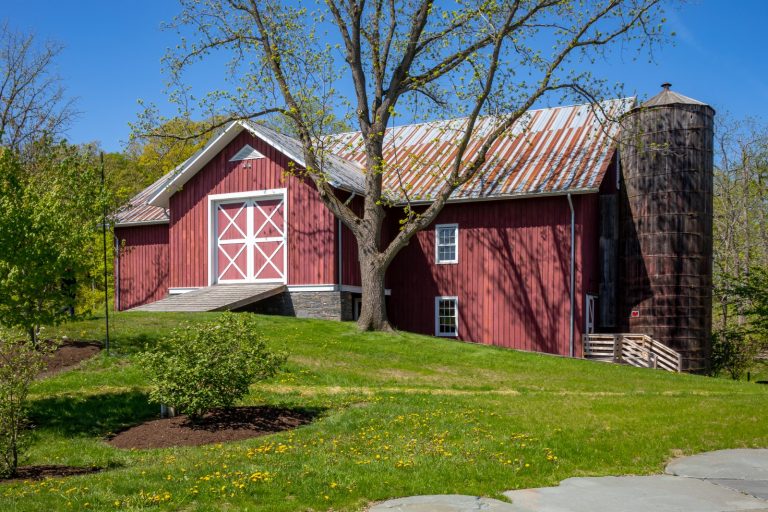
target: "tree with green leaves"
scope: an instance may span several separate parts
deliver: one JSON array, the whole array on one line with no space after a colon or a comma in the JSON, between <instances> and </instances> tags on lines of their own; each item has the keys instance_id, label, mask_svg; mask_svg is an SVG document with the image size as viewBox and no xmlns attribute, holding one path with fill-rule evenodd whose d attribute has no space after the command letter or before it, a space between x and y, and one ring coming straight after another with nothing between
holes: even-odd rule
<instances>
[{"instance_id":1,"label":"tree with green leaves","mask_svg":"<svg viewBox=\"0 0 768 512\"><path fill-rule=\"evenodd\" d=\"M48 138L36 142L30 158L23 161L10 149L0 149L0 325L23 329L33 342L37 341L40 326L55 324L67 316L76 299L73 289L78 278L87 269L92 241L98 234L104 206L109 198L101 185L99 160L92 148L52 142Z\"/></svg>"},{"instance_id":2,"label":"tree with green leaves","mask_svg":"<svg viewBox=\"0 0 768 512\"><path fill-rule=\"evenodd\" d=\"M457 188L471 180L483 166L495 141L508 132L538 102L552 93L574 94L594 102L609 92L605 82L589 74L590 63L628 48L640 55L651 45L664 40L662 0L489 0L436 3L430 0L357 0L320 2L315 9L276 0L182 0L182 9L174 25L180 34L180 44L166 59L173 86L170 97L180 105L179 116L214 119L207 127L210 131L232 120L281 116L301 143L306 168L300 171L312 179L325 206L351 230L357 241L362 277L362 308L358 324L361 329L390 330L385 304L385 272L395 257L416 233L432 223ZM434 172L438 185L433 195L417 199L428 202L427 207L414 207L405 184L402 190L388 191L383 188L383 174L398 171L383 155L385 129L393 122L407 116L412 120L464 117L455 135L452 162ZM363 208L357 213L332 187L325 171L324 136L340 118L362 132L365 150ZM185 72L198 63L206 63L214 51L232 56L228 66L219 73L232 87L210 92L197 102L184 81ZM175 139L179 135L159 128L164 120L152 106L147 107L136 128L139 134ZM483 137L485 142L475 151L467 151L477 134L478 118L492 113L496 122ZM398 215L400 230L388 241L382 234L386 215Z\"/></svg>"},{"instance_id":3,"label":"tree with green leaves","mask_svg":"<svg viewBox=\"0 0 768 512\"><path fill-rule=\"evenodd\" d=\"M56 344L47 344L43 346L37 346L29 341L18 341L10 333L0 330L0 477L11 477L15 476L25 445L27 430L28 395L32 382L46 366L47 358L56 348Z\"/></svg>"},{"instance_id":4,"label":"tree with green leaves","mask_svg":"<svg viewBox=\"0 0 768 512\"><path fill-rule=\"evenodd\" d=\"M744 302L740 299L736 289L746 283L755 269L768 268L768 127L754 119L733 120L726 115L718 122L715 140L714 215L713 237L714 249L715 318L723 329L733 323L744 325L747 319L743 310Z\"/></svg>"},{"instance_id":5,"label":"tree with green leaves","mask_svg":"<svg viewBox=\"0 0 768 512\"><path fill-rule=\"evenodd\" d=\"M768 127L753 118L734 120L725 114L717 125L715 141L714 212L713 239L714 283L713 304L714 310L713 373L727 372L736 380L755 365L758 356L768 349Z\"/></svg>"}]
</instances>

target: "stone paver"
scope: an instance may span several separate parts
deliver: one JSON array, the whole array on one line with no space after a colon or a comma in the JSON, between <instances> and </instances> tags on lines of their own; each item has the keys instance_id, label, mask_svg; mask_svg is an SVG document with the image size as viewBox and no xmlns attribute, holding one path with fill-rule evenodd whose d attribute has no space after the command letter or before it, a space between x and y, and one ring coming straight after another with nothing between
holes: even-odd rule
<instances>
[{"instance_id":1,"label":"stone paver","mask_svg":"<svg viewBox=\"0 0 768 512\"><path fill-rule=\"evenodd\" d=\"M737 449L705 453L675 460L666 467L666 475L613 477L571 478L565 480L555 487L509 491L504 494L511 500L512 504L487 498L458 495L417 496L392 500L373 506L369 512L638 512L736 512L741 511L768 512L768 449Z\"/></svg>"},{"instance_id":2,"label":"stone paver","mask_svg":"<svg viewBox=\"0 0 768 512\"><path fill-rule=\"evenodd\" d=\"M768 480L768 449L731 449L703 453L678 459L668 465L665 472L672 475L696 478L715 479L735 479Z\"/></svg>"},{"instance_id":3,"label":"stone paver","mask_svg":"<svg viewBox=\"0 0 768 512\"><path fill-rule=\"evenodd\" d=\"M730 479L708 479L704 481L739 491L756 497L768 501L768 481L764 480L752 480Z\"/></svg>"},{"instance_id":4,"label":"stone paver","mask_svg":"<svg viewBox=\"0 0 768 512\"><path fill-rule=\"evenodd\" d=\"M512 500L514 512L595 512L599 511L622 512L726 512L768 510L768 502L745 495L737 491L696 479L683 478L665 475L630 477L571 478L565 480L557 487L512 491L503 493Z\"/></svg>"},{"instance_id":5,"label":"stone paver","mask_svg":"<svg viewBox=\"0 0 768 512\"><path fill-rule=\"evenodd\" d=\"M768 449L732 449L709 452L681 458L670 463L665 470L667 474L691 478L696 478L742 492L768 501Z\"/></svg>"},{"instance_id":6,"label":"stone paver","mask_svg":"<svg viewBox=\"0 0 768 512\"><path fill-rule=\"evenodd\" d=\"M392 500L376 505L369 509L369 512L513 512L511 505L498 500L461 495L433 495L429 496L416 496Z\"/></svg>"}]
</instances>

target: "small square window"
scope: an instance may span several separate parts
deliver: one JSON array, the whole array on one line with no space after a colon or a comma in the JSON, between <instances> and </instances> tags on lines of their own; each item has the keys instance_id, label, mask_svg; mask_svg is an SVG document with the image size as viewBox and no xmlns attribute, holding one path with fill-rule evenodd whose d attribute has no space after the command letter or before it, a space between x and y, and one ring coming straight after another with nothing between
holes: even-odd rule
<instances>
[{"instance_id":1,"label":"small square window","mask_svg":"<svg viewBox=\"0 0 768 512\"><path fill-rule=\"evenodd\" d=\"M436 263L441 264L454 263L458 262L458 224L442 224L436 226L435 230L436 244Z\"/></svg>"},{"instance_id":2,"label":"small square window","mask_svg":"<svg viewBox=\"0 0 768 512\"><path fill-rule=\"evenodd\" d=\"M458 297L435 297L435 336L452 337L458 336Z\"/></svg>"}]
</instances>

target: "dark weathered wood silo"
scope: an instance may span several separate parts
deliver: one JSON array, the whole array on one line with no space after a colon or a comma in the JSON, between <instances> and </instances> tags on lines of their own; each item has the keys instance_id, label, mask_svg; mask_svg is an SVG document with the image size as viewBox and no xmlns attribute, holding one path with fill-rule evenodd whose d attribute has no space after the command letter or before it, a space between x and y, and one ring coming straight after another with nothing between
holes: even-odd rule
<instances>
[{"instance_id":1,"label":"dark weathered wood silo","mask_svg":"<svg viewBox=\"0 0 768 512\"><path fill-rule=\"evenodd\" d=\"M620 158L622 180L620 194L620 259L619 326L628 332L648 334L682 353L684 371L704 371L708 366L711 344L712 256L713 124L714 110L707 105L669 90L670 84L664 84L662 92L626 115L622 122Z\"/></svg>"}]
</instances>

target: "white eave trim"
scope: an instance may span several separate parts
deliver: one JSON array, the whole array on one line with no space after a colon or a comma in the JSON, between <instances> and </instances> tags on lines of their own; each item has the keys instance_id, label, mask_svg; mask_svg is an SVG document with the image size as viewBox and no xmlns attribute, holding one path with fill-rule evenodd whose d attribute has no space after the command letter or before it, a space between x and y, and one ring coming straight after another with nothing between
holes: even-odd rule
<instances>
[{"instance_id":1,"label":"white eave trim","mask_svg":"<svg viewBox=\"0 0 768 512\"><path fill-rule=\"evenodd\" d=\"M288 292L339 292L362 293L362 287L349 285L324 284L320 285L288 285ZM391 296L391 289L385 289L385 296Z\"/></svg>"},{"instance_id":2,"label":"white eave trim","mask_svg":"<svg viewBox=\"0 0 768 512\"><path fill-rule=\"evenodd\" d=\"M195 158L172 176L161 188L158 192L147 201L149 205L167 208L170 196L177 191L210 160L209 155L212 152L216 153L220 151L244 129L243 123L239 122L233 122L201 151Z\"/></svg>"},{"instance_id":3,"label":"white eave trim","mask_svg":"<svg viewBox=\"0 0 768 512\"><path fill-rule=\"evenodd\" d=\"M153 225L158 225L169 224L169 219L160 219L156 220L139 221L131 222L116 222L113 226L119 228L122 227L133 227Z\"/></svg>"},{"instance_id":4,"label":"white eave trim","mask_svg":"<svg viewBox=\"0 0 768 512\"><path fill-rule=\"evenodd\" d=\"M484 197L456 198L449 198L446 204L454 204L508 200L536 198L543 197L565 196L569 194L574 195L581 195L585 194L598 193L600 189L594 188L565 189L556 191L523 193L503 194L494 196ZM433 200L419 200L410 202L411 205L429 205L433 203ZM409 203L404 202L397 202L394 206L404 206Z\"/></svg>"}]
</instances>

